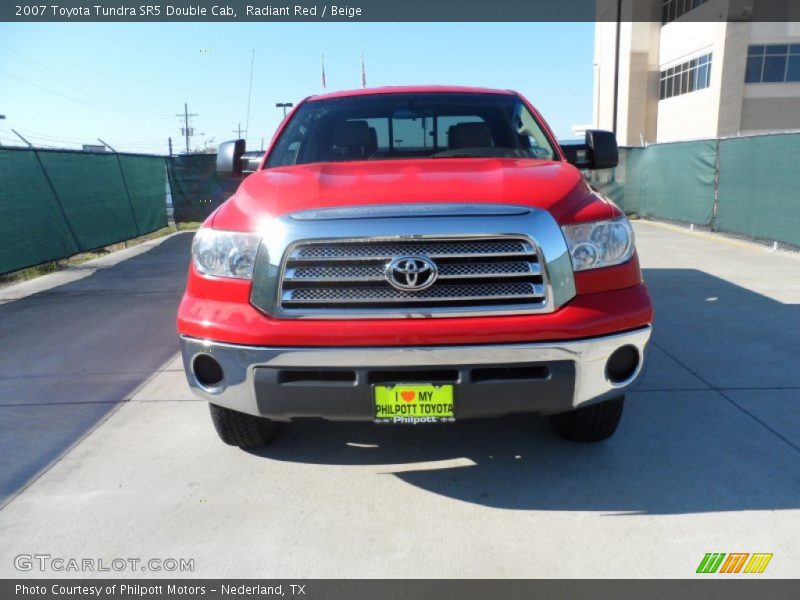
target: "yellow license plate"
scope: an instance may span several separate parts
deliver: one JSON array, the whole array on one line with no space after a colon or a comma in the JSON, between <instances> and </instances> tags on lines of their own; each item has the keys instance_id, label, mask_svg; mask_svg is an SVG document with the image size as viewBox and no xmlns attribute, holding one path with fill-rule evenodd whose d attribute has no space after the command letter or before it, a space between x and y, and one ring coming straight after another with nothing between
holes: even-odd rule
<instances>
[{"instance_id":1,"label":"yellow license plate","mask_svg":"<svg viewBox=\"0 0 800 600\"><path fill-rule=\"evenodd\" d=\"M375 421L383 423L414 424L422 423L451 422L455 421L454 412L454 394L452 385L412 384L397 384L388 386L378 385L374 386L375 411Z\"/></svg>"}]
</instances>

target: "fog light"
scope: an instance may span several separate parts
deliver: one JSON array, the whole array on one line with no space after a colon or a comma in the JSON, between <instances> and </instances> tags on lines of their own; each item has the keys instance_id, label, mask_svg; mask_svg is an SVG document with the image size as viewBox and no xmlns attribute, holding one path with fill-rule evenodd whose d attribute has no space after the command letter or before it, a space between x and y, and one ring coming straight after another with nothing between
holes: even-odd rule
<instances>
[{"instance_id":1,"label":"fog light","mask_svg":"<svg viewBox=\"0 0 800 600\"><path fill-rule=\"evenodd\" d=\"M610 357L607 363L605 373L606 377L611 383L618 384L629 380L634 374L638 368L640 363L640 357L638 349L634 346L630 345L626 345L615 350Z\"/></svg>"},{"instance_id":2,"label":"fog light","mask_svg":"<svg viewBox=\"0 0 800 600\"><path fill-rule=\"evenodd\" d=\"M195 377L199 384L206 388L216 388L223 380L224 375L221 365L212 356L205 354L200 354L193 359L192 369Z\"/></svg>"}]
</instances>

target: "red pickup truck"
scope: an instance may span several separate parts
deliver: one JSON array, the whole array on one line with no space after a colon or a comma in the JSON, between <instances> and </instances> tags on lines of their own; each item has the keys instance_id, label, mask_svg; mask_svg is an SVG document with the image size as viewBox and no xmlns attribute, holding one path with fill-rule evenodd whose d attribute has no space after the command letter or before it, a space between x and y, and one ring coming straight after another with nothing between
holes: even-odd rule
<instances>
[{"instance_id":1,"label":"red pickup truck","mask_svg":"<svg viewBox=\"0 0 800 600\"><path fill-rule=\"evenodd\" d=\"M223 442L242 447L266 445L276 436L280 422L306 417L397 424L447 423L461 419L533 412L550 415L557 431L568 440L595 441L611 437L620 421L625 392L642 374L653 311L636 255L632 228L620 209L585 183L579 170L614 167L618 148L611 132L587 131L585 145L561 148L538 112L524 97L509 90L438 87L396 87L340 92L307 98L284 120L257 170L244 178L236 193L209 217L194 238L188 282L177 318L186 373L192 390L210 403L212 419ZM221 144L216 163L221 174L242 176L243 140Z\"/></svg>"}]
</instances>

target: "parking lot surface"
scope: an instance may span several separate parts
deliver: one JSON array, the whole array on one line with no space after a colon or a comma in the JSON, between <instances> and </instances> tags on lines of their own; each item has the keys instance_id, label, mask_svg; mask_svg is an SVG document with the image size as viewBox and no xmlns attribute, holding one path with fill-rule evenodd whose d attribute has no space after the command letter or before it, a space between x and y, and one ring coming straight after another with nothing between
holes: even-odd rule
<instances>
[{"instance_id":1,"label":"parking lot surface","mask_svg":"<svg viewBox=\"0 0 800 600\"><path fill-rule=\"evenodd\" d=\"M109 573L17 571L14 556L35 553L67 558L194 559L194 570L179 575L202 577L691 577L706 552L768 552L774 555L763 577L798 577L800 566L800 258L713 236L640 221L635 227L643 267L657 310L647 372L639 388L629 395L622 423L614 438L601 444L570 444L557 437L546 418L531 416L463 422L448 426L397 427L311 421L290 423L270 448L250 453L223 445L213 431L206 404L191 396L180 365L174 316L185 276L191 234L176 234L122 261L112 261L38 284L41 289L11 287L0 293L0 576L105 576ZM168 576L176 573L124 571L113 576Z\"/></svg>"}]
</instances>

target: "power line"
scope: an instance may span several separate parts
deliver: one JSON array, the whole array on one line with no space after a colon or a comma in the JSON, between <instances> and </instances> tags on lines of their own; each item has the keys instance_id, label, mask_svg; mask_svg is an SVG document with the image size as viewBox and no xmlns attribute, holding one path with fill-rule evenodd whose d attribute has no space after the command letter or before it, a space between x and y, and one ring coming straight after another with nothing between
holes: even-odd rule
<instances>
[{"instance_id":1,"label":"power line","mask_svg":"<svg viewBox=\"0 0 800 600\"><path fill-rule=\"evenodd\" d=\"M80 93L90 95L103 102L112 103L117 106L126 104L130 106L132 110L141 110L143 106L148 110L164 110L163 106L156 105L125 99L121 100L106 93L97 91L60 73L49 67L21 53L17 50L13 50L8 47L0 44L0 52L12 59L24 64L28 67L35 69L47 75L50 81L54 78L61 80L62 84L67 86Z\"/></svg>"},{"instance_id":2,"label":"power line","mask_svg":"<svg viewBox=\"0 0 800 600\"><path fill-rule=\"evenodd\" d=\"M51 141L63 142L72 143L82 143L84 138L59 137L42 134L38 132L25 128L26 136L38 139L43 139Z\"/></svg>"},{"instance_id":3,"label":"power line","mask_svg":"<svg viewBox=\"0 0 800 600\"><path fill-rule=\"evenodd\" d=\"M129 119L132 113L141 118L148 117L145 113L131 109L126 109L123 107L119 107L120 109L130 111L130 113L126 113L103 106L90 103L84 100L71 96L41 85L14 74L4 69L0 69L0 73L4 73L6 75L29 85L79 104L86 107L87 106L110 113L124 116ZM167 118L166 115L156 115L160 118Z\"/></svg>"},{"instance_id":4,"label":"power line","mask_svg":"<svg viewBox=\"0 0 800 600\"><path fill-rule=\"evenodd\" d=\"M38 148L75 150L83 148L87 138L66 140L52 137L46 138L42 136L33 135L26 130L24 134L25 141L29 139L32 141L31 145ZM141 141L119 141L112 140L115 148L125 147L128 151L150 153L155 149L163 149L163 142ZM3 136L0 141L9 142L19 146L19 140ZM42 138L52 143L42 143ZM104 142L107 147L112 148L111 144ZM14 135L13 131L5 131Z\"/></svg>"},{"instance_id":5,"label":"power line","mask_svg":"<svg viewBox=\"0 0 800 600\"><path fill-rule=\"evenodd\" d=\"M86 144L86 139L92 135L87 133L87 136L78 138L65 136L54 136L43 134L35 130L24 128L25 136L37 140L43 140L78 145ZM152 140L125 140L113 137L107 138L118 145L155 146L162 147L164 142ZM11 133L11 131L0 128L0 132Z\"/></svg>"}]
</instances>

